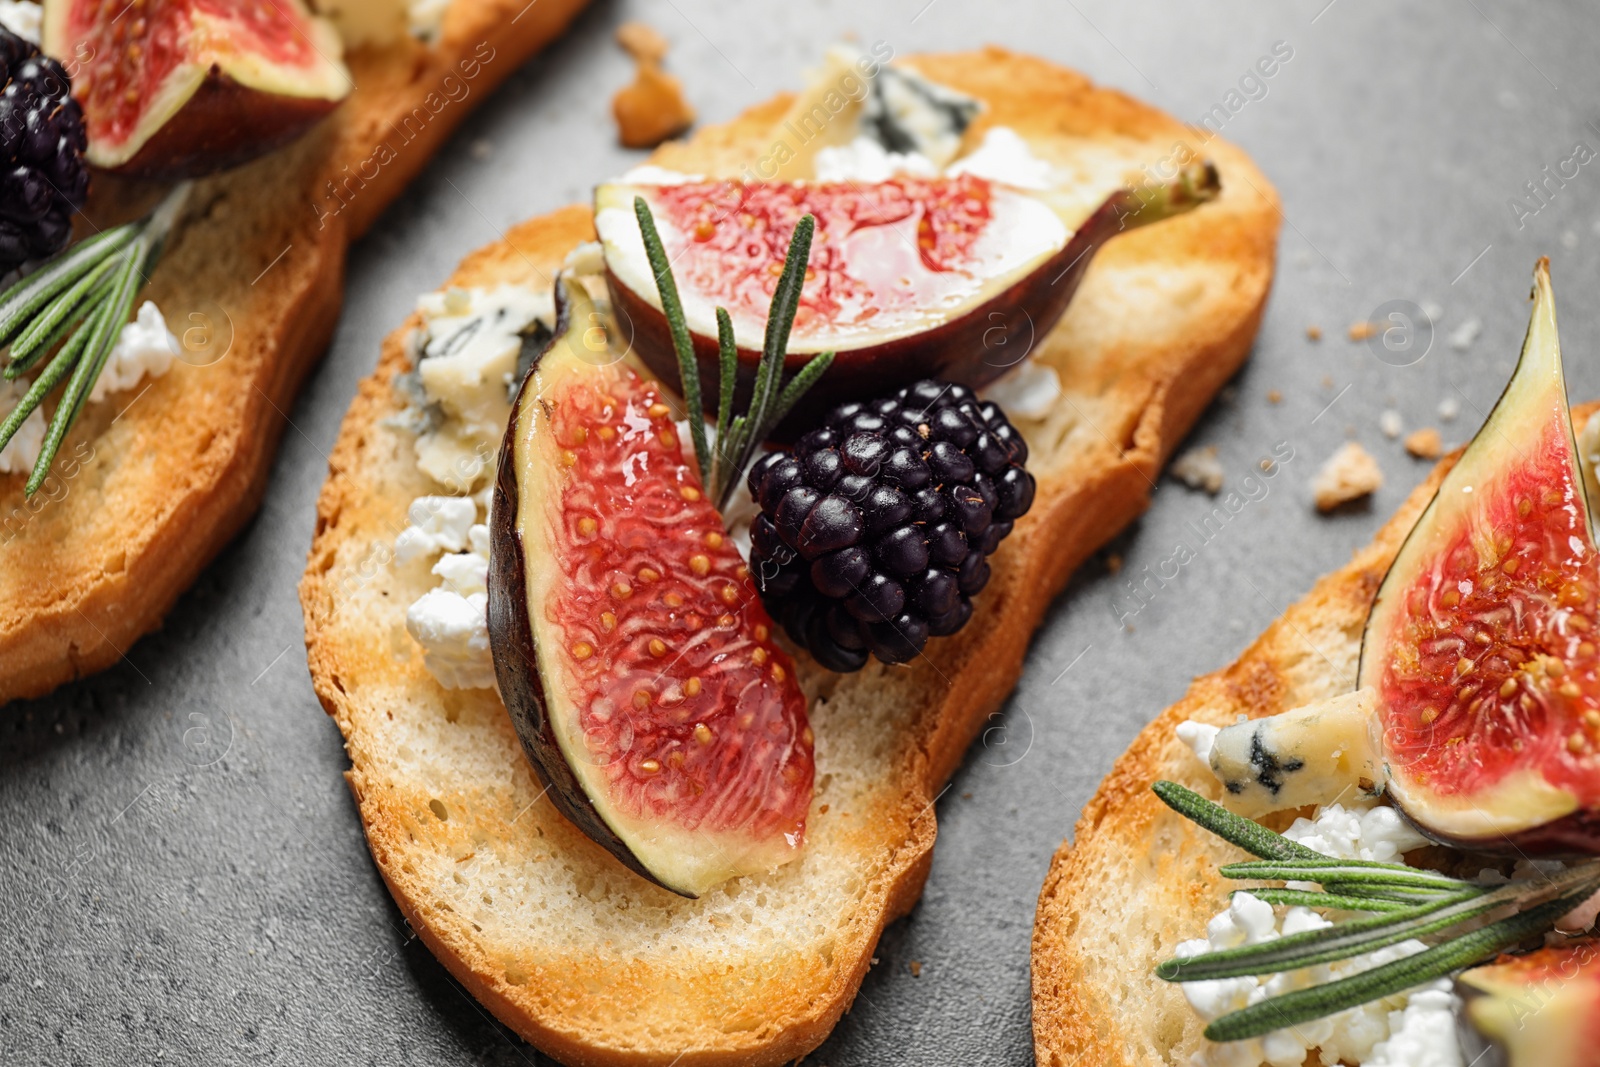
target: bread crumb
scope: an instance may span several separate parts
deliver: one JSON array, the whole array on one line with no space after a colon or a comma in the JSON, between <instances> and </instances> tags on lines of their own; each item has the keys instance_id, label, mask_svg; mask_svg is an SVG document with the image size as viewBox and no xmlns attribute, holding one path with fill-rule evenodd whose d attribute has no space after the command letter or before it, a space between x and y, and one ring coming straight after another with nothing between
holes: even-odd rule
<instances>
[{"instance_id":1,"label":"bread crumb","mask_svg":"<svg viewBox=\"0 0 1600 1067\"><path fill-rule=\"evenodd\" d=\"M1109 574L1114 575L1118 574L1122 568L1123 564L1123 558L1120 554L1112 553L1106 557L1106 567Z\"/></svg>"},{"instance_id":2,"label":"bread crumb","mask_svg":"<svg viewBox=\"0 0 1600 1067\"><path fill-rule=\"evenodd\" d=\"M1465 351L1481 335L1482 325L1479 319L1472 317L1463 322L1449 334L1448 342L1452 348L1458 351Z\"/></svg>"},{"instance_id":3,"label":"bread crumb","mask_svg":"<svg viewBox=\"0 0 1600 1067\"><path fill-rule=\"evenodd\" d=\"M1328 512L1346 503L1371 494L1382 485L1382 473L1376 461L1358 442L1350 441L1340 446L1320 468L1311 483L1317 509L1322 512Z\"/></svg>"},{"instance_id":4,"label":"bread crumb","mask_svg":"<svg viewBox=\"0 0 1600 1067\"><path fill-rule=\"evenodd\" d=\"M1335 383L1331 376L1325 375L1321 380L1320 384L1323 389L1332 389Z\"/></svg>"},{"instance_id":5,"label":"bread crumb","mask_svg":"<svg viewBox=\"0 0 1600 1067\"><path fill-rule=\"evenodd\" d=\"M620 144L629 148L650 148L687 130L694 121L695 113L684 97L681 83L661 68L668 46L666 40L654 29L640 22L629 22L618 28L615 39L636 61L636 74L634 82L617 93L612 100L613 114L618 126Z\"/></svg>"},{"instance_id":6,"label":"bread crumb","mask_svg":"<svg viewBox=\"0 0 1600 1067\"><path fill-rule=\"evenodd\" d=\"M1281 391L1273 389L1267 392L1266 397L1269 403L1276 405L1281 403L1283 398Z\"/></svg>"},{"instance_id":7,"label":"bread crumb","mask_svg":"<svg viewBox=\"0 0 1600 1067\"><path fill-rule=\"evenodd\" d=\"M1363 321L1350 324L1348 330L1349 341L1356 342L1364 341L1376 335L1379 331L1379 326L1369 321Z\"/></svg>"},{"instance_id":8,"label":"bread crumb","mask_svg":"<svg viewBox=\"0 0 1600 1067\"><path fill-rule=\"evenodd\" d=\"M912 960L908 964L908 968L913 978L920 977L922 970L922 965L920 961Z\"/></svg>"},{"instance_id":9,"label":"bread crumb","mask_svg":"<svg viewBox=\"0 0 1600 1067\"><path fill-rule=\"evenodd\" d=\"M616 41L637 62L651 62L659 64L665 57L669 46L667 41L661 34L648 24L638 21L631 21L619 26L615 34Z\"/></svg>"},{"instance_id":10,"label":"bread crumb","mask_svg":"<svg viewBox=\"0 0 1600 1067\"><path fill-rule=\"evenodd\" d=\"M969 800L973 798L973 793L969 792L964 792L962 795L962 799L966 799Z\"/></svg>"},{"instance_id":11,"label":"bread crumb","mask_svg":"<svg viewBox=\"0 0 1600 1067\"><path fill-rule=\"evenodd\" d=\"M1436 428L1426 427L1409 434L1404 441L1404 448L1414 457L1431 460L1439 458L1443 451L1440 433Z\"/></svg>"},{"instance_id":12,"label":"bread crumb","mask_svg":"<svg viewBox=\"0 0 1600 1067\"><path fill-rule=\"evenodd\" d=\"M1399 437L1403 430L1403 425L1400 413L1393 409L1386 409L1379 416L1379 426L1382 433L1391 440Z\"/></svg>"},{"instance_id":13,"label":"bread crumb","mask_svg":"<svg viewBox=\"0 0 1600 1067\"><path fill-rule=\"evenodd\" d=\"M1308 339L1314 342L1318 342L1322 339L1323 333L1319 325L1311 324L1306 327L1305 333Z\"/></svg>"},{"instance_id":14,"label":"bread crumb","mask_svg":"<svg viewBox=\"0 0 1600 1067\"><path fill-rule=\"evenodd\" d=\"M1184 452L1169 466L1168 473L1192 489L1202 489L1213 496L1223 487L1224 471L1217 457L1218 449L1214 446L1195 446Z\"/></svg>"},{"instance_id":15,"label":"bread crumb","mask_svg":"<svg viewBox=\"0 0 1600 1067\"><path fill-rule=\"evenodd\" d=\"M1454 420L1460 413L1460 402L1454 397L1446 397L1437 405L1437 414L1442 421L1449 422Z\"/></svg>"},{"instance_id":16,"label":"bread crumb","mask_svg":"<svg viewBox=\"0 0 1600 1067\"><path fill-rule=\"evenodd\" d=\"M487 160L493 152L492 142L486 138L478 138L471 143L470 152L473 158L480 161Z\"/></svg>"}]
</instances>

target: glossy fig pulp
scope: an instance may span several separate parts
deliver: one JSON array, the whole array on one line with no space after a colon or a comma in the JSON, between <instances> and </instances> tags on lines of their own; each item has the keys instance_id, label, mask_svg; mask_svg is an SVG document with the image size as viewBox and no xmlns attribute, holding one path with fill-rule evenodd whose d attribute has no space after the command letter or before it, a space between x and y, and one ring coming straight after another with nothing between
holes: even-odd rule
<instances>
[{"instance_id":1,"label":"glossy fig pulp","mask_svg":"<svg viewBox=\"0 0 1600 1067\"><path fill-rule=\"evenodd\" d=\"M1485 424L1444 479L1395 559L1377 595L1364 635L1360 684L1374 688L1389 794L1419 828L1439 840L1478 848L1589 852L1600 850L1600 661L1594 624L1600 616L1600 567L1569 413L1547 265L1536 271L1535 306L1521 358L1510 383Z\"/></svg>"},{"instance_id":2,"label":"glossy fig pulp","mask_svg":"<svg viewBox=\"0 0 1600 1067\"><path fill-rule=\"evenodd\" d=\"M1463 972L1455 983L1460 1000L1459 1025L1465 1061L1475 1067L1600 1067L1600 941L1583 939L1508 958Z\"/></svg>"},{"instance_id":3,"label":"glossy fig pulp","mask_svg":"<svg viewBox=\"0 0 1600 1067\"><path fill-rule=\"evenodd\" d=\"M1014 188L970 174L931 178L899 176L878 183L698 181L675 185L607 184L596 190L596 217L617 316L639 357L667 383L678 382L678 363L631 206L636 195L649 202L673 268L704 381L713 386L704 397L708 412L716 410L718 373L715 307L729 310L736 337L748 346L763 336L772 293L794 225L806 212L818 219L806 283L787 349L787 371L794 372L819 351L838 353L826 375L787 422L800 426L843 397L879 396L930 376L978 387L1009 371L1064 313L1096 249L1120 232L1179 214L1218 194L1217 173L1199 163L1168 184L1120 190L1087 215L1075 198ZM748 393L760 349L740 348L739 393Z\"/></svg>"},{"instance_id":4,"label":"glossy fig pulp","mask_svg":"<svg viewBox=\"0 0 1600 1067\"><path fill-rule=\"evenodd\" d=\"M168 179L198 177L247 161L297 137L336 106L353 85L340 60L341 42L331 24L312 15L300 0L143 0L135 4L103 4L93 0L53 0L45 5L44 44L49 55L75 60L74 94L82 106L88 130L88 161L98 167L137 177Z\"/></svg>"},{"instance_id":5,"label":"glossy fig pulp","mask_svg":"<svg viewBox=\"0 0 1600 1067\"><path fill-rule=\"evenodd\" d=\"M502 449L493 509L489 607L491 641L500 689L529 758L550 786L549 796L572 822L633 870L682 895L696 896L730 877L767 871L794 858L802 847L814 776L812 736L792 661L773 639L774 628L718 513L706 498L662 392L608 346L603 326L580 286L564 278L558 284L561 323L521 387Z\"/></svg>"}]
</instances>

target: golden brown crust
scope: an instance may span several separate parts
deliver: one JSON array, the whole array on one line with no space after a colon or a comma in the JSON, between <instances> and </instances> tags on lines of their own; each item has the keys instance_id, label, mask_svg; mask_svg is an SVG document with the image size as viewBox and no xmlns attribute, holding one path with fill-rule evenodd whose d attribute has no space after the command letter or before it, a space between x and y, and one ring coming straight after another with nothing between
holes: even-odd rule
<instances>
[{"instance_id":1,"label":"golden brown crust","mask_svg":"<svg viewBox=\"0 0 1600 1067\"><path fill-rule=\"evenodd\" d=\"M908 668L874 668L826 683L814 709L819 777L805 857L765 879L748 879L696 902L671 897L629 874L544 805L499 703L490 695L447 694L433 685L414 652L391 641L405 583L390 567L370 565L397 531L411 497L430 490L384 417L398 408L389 378L407 365L403 328L387 339L377 374L363 383L335 447L302 591L311 671L320 699L344 732L352 763L349 774L376 862L405 914L439 958L496 1016L562 1062L586 1065L776 1064L819 1045L854 997L883 927L915 904L927 875L936 831L932 802L984 722L1015 685L1029 638L1051 599L1077 564L1143 509L1164 460L1213 392L1245 359L1271 283L1278 216L1271 188L1240 152L1217 141L1206 147L1222 168L1225 196L1194 214L1119 238L1102 251L1066 318L1034 351L1059 369L1069 393L1058 416L1027 428L1040 489L1035 507L1002 548L972 624ZM1040 60L992 50L909 60L940 81L983 94L996 121L1013 126L1069 164L1083 147L1124 152L1133 165L1164 153L1186 132L1169 118ZM591 233L587 210L571 208L525 224L463 262L452 286L551 276L568 248ZM739 173L750 154L765 148L788 100L781 97L657 154L659 164L702 173ZM786 951L719 934L744 906L774 908L831 885L839 867L853 888L847 906L828 906L825 931ZM578 923L637 915L684 950L666 954L651 940L598 936L567 950L547 944ZM601 900L596 908L568 896L559 916L533 910L531 924L499 930L500 915L535 897L534 879ZM454 755L423 761L410 738L423 732ZM1164 312L1153 316L1142 302L1152 291ZM453 877L457 861L475 865L463 882ZM428 815L435 799L449 819Z\"/></svg>"},{"instance_id":2,"label":"golden brown crust","mask_svg":"<svg viewBox=\"0 0 1600 1067\"><path fill-rule=\"evenodd\" d=\"M1196 679L1183 699L1146 726L1113 767L1082 811L1072 838L1057 851L1040 894L1032 942L1033 1020L1037 1063L1042 1067L1088 1064L1129 1067L1183 1062L1200 1045L1200 1024L1176 987L1154 978L1156 963L1173 955L1176 942L1197 935L1225 898L1226 886L1215 870L1239 854L1166 808L1149 788L1158 779L1174 780L1213 799L1220 799L1219 783L1174 735L1178 724L1193 719L1217 725L1274 714L1353 687L1360 640L1371 601L1397 550L1460 452L1443 459L1369 544L1356 552L1348 565L1320 579L1307 595L1278 618L1230 667ZM1573 409L1579 425L1597 405Z\"/></svg>"},{"instance_id":3,"label":"golden brown crust","mask_svg":"<svg viewBox=\"0 0 1600 1067\"><path fill-rule=\"evenodd\" d=\"M62 447L55 474L30 502L22 496L25 474L0 475L0 702L44 694L62 682L112 665L135 639L156 627L177 597L256 509L293 394L329 340L341 304L344 252L423 166L472 107L527 58L563 30L586 0L544 0L526 7L511 0L455 0L433 48L407 40L383 50L362 49L347 57L357 90L331 118L294 145L196 187L187 216L144 296L157 301L175 332L202 329L232 340L224 355L204 367L178 363L144 392L121 393L89 408ZM116 211L117 195L149 192L105 178L92 210Z\"/></svg>"}]
</instances>

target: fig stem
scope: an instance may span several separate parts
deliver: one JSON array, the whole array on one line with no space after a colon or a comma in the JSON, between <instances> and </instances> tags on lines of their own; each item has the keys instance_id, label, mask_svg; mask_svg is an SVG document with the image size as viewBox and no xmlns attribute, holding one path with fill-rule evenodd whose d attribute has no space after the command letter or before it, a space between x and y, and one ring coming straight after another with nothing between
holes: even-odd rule
<instances>
[{"instance_id":1,"label":"fig stem","mask_svg":"<svg viewBox=\"0 0 1600 1067\"><path fill-rule=\"evenodd\" d=\"M1221 191L1220 176L1213 163L1205 161L1186 165L1172 181L1153 182L1125 189L1118 195L1116 217L1121 230L1134 229L1175 217L1219 196Z\"/></svg>"},{"instance_id":2,"label":"fig stem","mask_svg":"<svg viewBox=\"0 0 1600 1067\"><path fill-rule=\"evenodd\" d=\"M710 454L704 422L700 377L693 344L669 261L648 204L642 196L635 196L634 206L648 260L654 275L663 311L668 323L679 365L680 385L687 412L691 437L703 483L709 488L711 471Z\"/></svg>"}]
</instances>

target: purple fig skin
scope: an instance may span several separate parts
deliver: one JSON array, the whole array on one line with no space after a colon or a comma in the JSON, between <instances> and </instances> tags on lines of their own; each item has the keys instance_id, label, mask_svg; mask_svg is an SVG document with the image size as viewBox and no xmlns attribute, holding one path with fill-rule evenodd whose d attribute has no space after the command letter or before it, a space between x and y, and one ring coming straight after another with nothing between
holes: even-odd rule
<instances>
[{"instance_id":1,"label":"purple fig skin","mask_svg":"<svg viewBox=\"0 0 1600 1067\"><path fill-rule=\"evenodd\" d=\"M515 449L524 397L544 356L565 339L570 327L570 307L561 284L556 285L557 321L553 335L533 362L518 391L501 448L490 518L491 546L487 584L487 614L491 648L499 690L525 754L548 789L545 795L578 830L616 857L625 867L651 882L677 893L658 880L636 857L601 817L568 763L552 728L546 697L538 667L537 649L527 608L526 589L527 563L517 521L520 494Z\"/></svg>"},{"instance_id":2,"label":"purple fig skin","mask_svg":"<svg viewBox=\"0 0 1600 1067\"><path fill-rule=\"evenodd\" d=\"M774 430L773 440L788 442L816 423L827 410L847 399L883 395L923 378L934 377L976 388L989 384L1019 363L1022 357L989 350L985 338L999 336L1031 345L1049 331L1065 313L1096 251L1117 234L1177 215L1220 194L1220 178L1210 162L1193 165L1170 184L1118 190L1096 209L1060 250L1011 285L970 310L931 329L875 345L838 351L827 372ZM665 315L656 305L621 282L608 268L607 273L614 313L637 354L656 376L681 393L678 361ZM693 334L706 414L715 415L721 389L717 338ZM749 401L761 350L740 347L734 409ZM799 371L815 353L791 351L785 359L785 375Z\"/></svg>"}]
</instances>

